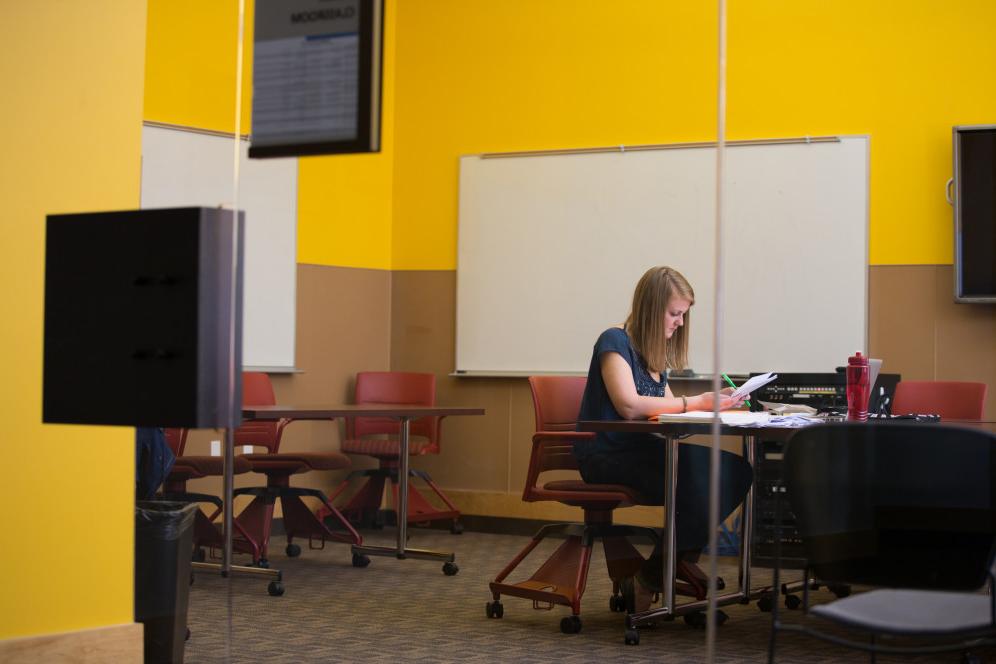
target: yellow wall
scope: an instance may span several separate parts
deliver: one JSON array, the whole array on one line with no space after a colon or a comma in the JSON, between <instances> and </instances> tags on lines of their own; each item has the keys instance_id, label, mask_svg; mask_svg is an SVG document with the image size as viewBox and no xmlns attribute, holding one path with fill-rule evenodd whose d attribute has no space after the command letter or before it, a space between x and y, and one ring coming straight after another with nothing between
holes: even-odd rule
<instances>
[{"instance_id":1,"label":"yellow wall","mask_svg":"<svg viewBox=\"0 0 996 664\"><path fill-rule=\"evenodd\" d=\"M239 0L148 0L147 41L145 61L144 120L155 121L229 132L234 132ZM253 0L246 0L243 63L243 105L241 110L240 133L249 133L251 94L253 20Z\"/></svg>"},{"instance_id":2,"label":"yellow wall","mask_svg":"<svg viewBox=\"0 0 996 664\"><path fill-rule=\"evenodd\" d=\"M380 154L302 159L299 191L299 262L329 265L416 270L455 269L459 155L479 152L714 139L716 128L716 5L655 0L624 0L607 6L595 0L432 0L388 0L385 79L384 150ZM729 3L728 139L833 134L871 135L870 261L873 265L951 263L951 212L942 195L950 170L952 125L993 122L996 114L996 42L996 3L986 0L904 2L743 0ZM151 0L145 118L226 130L233 125L235 1ZM248 127L248 95L243 124Z\"/></svg>"},{"instance_id":3,"label":"yellow wall","mask_svg":"<svg viewBox=\"0 0 996 664\"><path fill-rule=\"evenodd\" d=\"M596 0L493 1L487 0L398 0L393 259L394 269L454 269L455 260L459 155L478 152L715 139L716 3L630 0L607 4ZM729 3L728 139L833 134L871 135L870 263L951 263L951 213L942 193L950 173L951 125L996 121L996 4L990 0L933 1L799 0L734 0Z\"/></svg>"},{"instance_id":4,"label":"yellow wall","mask_svg":"<svg viewBox=\"0 0 996 664\"><path fill-rule=\"evenodd\" d=\"M0 401L6 409L3 443L4 480L0 484L0 500L4 515L0 532L0 566L6 571L0 599L0 638L46 633L132 622L134 466L133 429L41 425L44 244L45 214L136 207L138 203L145 15L144 3L131 0L95 0L88 2L0 2L0 78L5 89L0 109L0 181L2 256L0 269L5 315L0 330L5 375L0 384Z\"/></svg>"},{"instance_id":5,"label":"yellow wall","mask_svg":"<svg viewBox=\"0 0 996 664\"><path fill-rule=\"evenodd\" d=\"M394 0L387 0L385 11L381 149L380 153L302 158L299 163L298 228L298 262L359 268L392 269L392 204L393 200L395 25Z\"/></svg>"},{"instance_id":6,"label":"yellow wall","mask_svg":"<svg viewBox=\"0 0 996 664\"><path fill-rule=\"evenodd\" d=\"M385 26L382 148L380 153L303 158L299 162L298 227L298 262L364 268L391 269L391 246L393 118L393 0L388 0ZM234 130L236 55L238 24L237 0L149 0L148 36L144 120L230 132ZM253 1L247 0L243 66L243 96L240 133L249 133L251 120L252 76Z\"/></svg>"}]
</instances>

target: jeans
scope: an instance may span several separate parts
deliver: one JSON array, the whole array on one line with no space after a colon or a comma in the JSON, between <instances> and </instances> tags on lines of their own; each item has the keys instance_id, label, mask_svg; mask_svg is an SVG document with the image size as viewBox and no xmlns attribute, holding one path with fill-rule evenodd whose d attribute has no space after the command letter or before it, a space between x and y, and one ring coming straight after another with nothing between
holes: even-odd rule
<instances>
[{"instance_id":1,"label":"jeans","mask_svg":"<svg viewBox=\"0 0 996 664\"><path fill-rule=\"evenodd\" d=\"M616 451L591 453L578 462L582 477L586 482L596 484L617 484L632 488L651 504L664 505L665 465L666 448L662 440L655 439ZM678 474L676 492L676 547L678 555L692 560L705 546L709 540L708 496L710 448L691 444L678 445ZM720 451L720 521L725 520L743 500L751 484L752 468L743 457L726 451ZM643 566L640 575L643 585L659 589L661 582L661 543L659 539L653 553Z\"/></svg>"}]
</instances>

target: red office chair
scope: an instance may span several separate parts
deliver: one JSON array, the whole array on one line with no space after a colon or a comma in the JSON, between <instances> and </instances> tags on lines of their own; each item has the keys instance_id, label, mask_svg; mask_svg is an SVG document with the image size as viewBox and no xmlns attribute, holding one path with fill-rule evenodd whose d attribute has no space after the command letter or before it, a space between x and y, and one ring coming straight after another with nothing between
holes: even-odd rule
<instances>
[{"instance_id":1,"label":"red office chair","mask_svg":"<svg viewBox=\"0 0 996 664\"><path fill-rule=\"evenodd\" d=\"M529 378L535 410L536 430L523 498L525 502L556 501L583 509L584 524L556 524L542 527L527 546L506 566L490 584L493 600L485 606L488 618L502 618L503 612L500 596L504 594L533 600L534 607L558 604L570 607L573 615L562 619L560 627L563 633L575 633L581 630L580 605L585 588L594 538L602 539L613 588L610 604L611 611L626 611L625 601L619 590L619 580L636 574L644 560L627 538L638 535L655 542L656 535L651 528L612 525L613 509L647 503L630 488L625 486L586 483L580 479L558 480L538 485L539 475L546 471L579 469L573 451L574 443L594 437L593 433L575 432L575 423L586 381L585 377L534 376ZM567 538L528 580L506 584L506 579L546 536L558 533L566 534Z\"/></svg>"},{"instance_id":2,"label":"red office chair","mask_svg":"<svg viewBox=\"0 0 996 664\"><path fill-rule=\"evenodd\" d=\"M362 538L343 516L333 507L324 493L316 489L290 487L291 475L318 470L334 470L350 467L349 458L337 452L309 453L286 453L279 450L283 430L293 419L282 419L278 421L259 420L246 422L234 432L235 444L259 446L268 449L267 453L245 455L253 471L267 475L267 486L237 489L234 495L253 495L253 500L239 515L237 520L260 546L260 556L254 558L254 563L263 567L268 565L266 558L274 507L277 499L281 500L287 543L285 551L289 557L297 557L302 549L292 541L296 537L308 537L310 548L323 548L326 540L362 544ZM247 372L243 376L243 405L275 405L275 398L268 374ZM303 495L318 499L329 515L334 516L347 533L333 532L300 500ZM364 567L369 564L369 557L353 554L353 566ZM322 543L319 547L314 544L316 538Z\"/></svg>"},{"instance_id":3,"label":"red office chair","mask_svg":"<svg viewBox=\"0 0 996 664\"><path fill-rule=\"evenodd\" d=\"M987 384L976 382L937 381L900 381L896 387L891 412L896 415L913 414L937 414L944 420L982 420L987 390Z\"/></svg>"},{"instance_id":4,"label":"red office chair","mask_svg":"<svg viewBox=\"0 0 996 664\"><path fill-rule=\"evenodd\" d=\"M398 506L398 464L400 423L396 419L388 418L357 417L346 419L346 435L341 447L343 452L370 456L378 459L379 467L371 470L355 471L330 496L332 501L343 492L354 477L364 476L368 479L340 511L358 521L365 521L367 516L373 516L375 525L380 525L379 512L382 503L385 479L390 481L393 505ZM398 404L431 406L435 404L435 375L426 373L384 372L359 372L356 377L355 400L357 404ZM422 479L444 505L446 509L439 509L427 500L412 483L408 482L408 523L419 523L440 520L452 520L451 531L455 535L463 531L459 520L460 512L425 471L411 469L408 475ZM417 456L440 453L440 426L442 417L425 417L410 422L409 456ZM317 515L322 519L327 513L323 507Z\"/></svg>"},{"instance_id":5,"label":"red office chair","mask_svg":"<svg viewBox=\"0 0 996 664\"><path fill-rule=\"evenodd\" d=\"M223 535L215 521L223 511L222 499L214 495L188 492L185 486L188 480L210 477L221 477L224 473L224 457L183 455L189 429L181 428L166 428L165 432L167 441L176 458L172 469L163 486L163 499L184 502L209 503L216 509L209 515L199 510L195 514L193 538L195 560L205 560L204 546L210 548L212 552L224 548ZM237 521L233 521L233 550L251 554L256 561L260 558L260 546ZM243 455L234 457L233 474L242 474L250 471L250 465Z\"/></svg>"}]
</instances>

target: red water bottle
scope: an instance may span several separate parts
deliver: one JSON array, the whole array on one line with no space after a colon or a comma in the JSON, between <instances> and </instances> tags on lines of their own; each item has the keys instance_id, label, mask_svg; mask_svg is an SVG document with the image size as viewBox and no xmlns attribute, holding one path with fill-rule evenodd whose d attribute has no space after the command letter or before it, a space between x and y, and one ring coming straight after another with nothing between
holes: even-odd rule
<instances>
[{"instance_id":1,"label":"red water bottle","mask_svg":"<svg viewBox=\"0 0 996 664\"><path fill-rule=\"evenodd\" d=\"M848 409L847 419L854 421L866 421L868 417L868 405L870 393L870 387L869 383L870 373L868 358L863 356L859 350L855 355L848 358L848 364L846 372L847 385L846 390Z\"/></svg>"}]
</instances>

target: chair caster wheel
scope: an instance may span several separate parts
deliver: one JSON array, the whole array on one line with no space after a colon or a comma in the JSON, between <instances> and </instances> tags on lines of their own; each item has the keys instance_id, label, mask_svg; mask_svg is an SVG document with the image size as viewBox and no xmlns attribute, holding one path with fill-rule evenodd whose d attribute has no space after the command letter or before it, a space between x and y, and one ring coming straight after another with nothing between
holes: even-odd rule
<instances>
[{"instance_id":1,"label":"chair caster wheel","mask_svg":"<svg viewBox=\"0 0 996 664\"><path fill-rule=\"evenodd\" d=\"M503 617L503 604L498 600L493 600L495 601L486 603L486 614L488 619L499 619Z\"/></svg>"},{"instance_id":2,"label":"chair caster wheel","mask_svg":"<svg viewBox=\"0 0 996 664\"><path fill-rule=\"evenodd\" d=\"M464 531L464 526L460 522L454 521L450 528L451 534L456 535L461 535Z\"/></svg>"},{"instance_id":3,"label":"chair caster wheel","mask_svg":"<svg viewBox=\"0 0 996 664\"><path fill-rule=\"evenodd\" d=\"M798 609L801 605L801 600L798 596L794 595L786 595L784 601L785 606L787 609L794 610Z\"/></svg>"},{"instance_id":4,"label":"chair caster wheel","mask_svg":"<svg viewBox=\"0 0 996 664\"><path fill-rule=\"evenodd\" d=\"M269 563L268 559L264 558L260 558L258 562L256 564L257 567L267 569L269 568Z\"/></svg>"},{"instance_id":5,"label":"chair caster wheel","mask_svg":"<svg viewBox=\"0 0 996 664\"><path fill-rule=\"evenodd\" d=\"M442 569L443 573L447 576L453 576L457 574L460 568L453 562L449 562L443 563Z\"/></svg>"},{"instance_id":6,"label":"chair caster wheel","mask_svg":"<svg viewBox=\"0 0 996 664\"><path fill-rule=\"evenodd\" d=\"M184 641L189 641L191 634L189 627L187 627L186 630L185 637Z\"/></svg>"},{"instance_id":7,"label":"chair caster wheel","mask_svg":"<svg viewBox=\"0 0 996 664\"><path fill-rule=\"evenodd\" d=\"M197 547L192 553L191 560L194 562L204 562L206 559L206 555L205 551L203 547Z\"/></svg>"},{"instance_id":8,"label":"chair caster wheel","mask_svg":"<svg viewBox=\"0 0 996 664\"><path fill-rule=\"evenodd\" d=\"M560 623L560 629L563 634L575 634L580 632L582 628L582 623L580 617L575 615L571 615L563 618Z\"/></svg>"},{"instance_id":9,"label":"chair caster wheel","mask_svg":"<svg viewBox=\"0 0 996 664\"><path fill-rule=\"evenodd\" d=\"M273 581L269 583L268 588L267 588L269 595L276 597L282 596L284 594L285 590L281 582Z\"/></svg>"},{"instance_id":10,"label":"chair caster wheel","mask_svg":"<svg viewBox=\"0 0 996 664\"><path fill-rule=\"evenodd\" d=\"M610 596L609 603L610 611L619 613L623 613L627 611L626 602L625 597L621 594Z\"/></svg>"},{"instance_id":11,"label":"chair caster wheel","mask_svg":"<svg viewBox=\"0 0 996 664\"><path fill-rule=\"evenodd\" d=\"M370 563L370 559L367 555L353 553L352 558L352 567L363 568L368 567Z\"/></svg>"},{"instance_id":12,"label":"chair caster wheel","mask_svg":"<svg viewBox=\"0 0 996 664\"><path fill-rule=\"evenodd\" d=\"M640 639L639 631L635 629L627 629L625 632L625 645L639 645Z\"/></svg>"},{"instance_id":13,"label":"chair caster wheel","mask_svg":"<svg viewBox=\"0 0 996 664\"><path fill-rule=\"evenodd\" d=\"M287 556L292 558L297 557L301 554L301 547L296 544L288 544L285 549L285 552Z\"/></svg>"},{"instance_id":14,"label":"chair caster wheel","mask_svg":"<svg viewBox=\"0 0 996 664\"><path fill-rule=\"evenodd\" d=\"M757 601L757 606L760 611L766 613L772 611L773 607L773 596L769 593L765 593L760 595Z\"/></svg>"}]
</instances>

